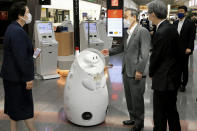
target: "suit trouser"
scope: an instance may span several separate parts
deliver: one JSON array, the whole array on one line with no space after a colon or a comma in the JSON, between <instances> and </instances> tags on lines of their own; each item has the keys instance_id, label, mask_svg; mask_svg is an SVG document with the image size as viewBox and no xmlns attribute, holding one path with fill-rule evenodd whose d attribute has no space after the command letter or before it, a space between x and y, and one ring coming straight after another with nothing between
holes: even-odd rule
<instances>
[{"instance_id":1,"label":"suit trouser","mask_svg":"<svg viewBox=\"0 0 197 131\"><path fill-rule=\"evenodd\" d=\"M129 110L130 119L135 121L136 126L143 127L144 127L144 99L145 85L146 78L142 78L142 80L136 80L133 78L128 77L124 71L123 73L123 78L125 94L127 104L128 112Z\"/></svg>"},{"instance_id":2,"label":"suit trouser","mask_svg":"<svg viewBox=\"0 0 197 131\"><path fill-rule=\"evenodd\" d=\"M169 126L169 131L181 131L180 121L179 116L177 109L176 103L177 101L177 91L169 91L163 92L154 90L153 97L153 113L154 127L153 131L166 131L167 129L167 121Z\"/></svg>"},{"instance_id":3,"label":"suit trouser","mask_svg":"<svg viewBox=\"0 0 197 131\"><path fill-rule=\"evenodd\" d=\"M181 70L181 85L186 86L188 82L188 67L189 59L189 55L184 55L186 56L182 59Z\"/></svg>"}]
</instances>

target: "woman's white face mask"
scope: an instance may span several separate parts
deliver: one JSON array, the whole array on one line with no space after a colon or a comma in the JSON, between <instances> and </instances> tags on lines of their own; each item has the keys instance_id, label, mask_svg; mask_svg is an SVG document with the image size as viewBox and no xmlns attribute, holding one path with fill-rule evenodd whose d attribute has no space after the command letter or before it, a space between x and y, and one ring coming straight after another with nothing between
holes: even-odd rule
<instances>
[{"instance_id":1,"label":"woman's white face mask","mask_svg":"<svg viewBox=\"0 0 197 131\"><path fill-rule=\"evenodd\" d=\"M26 20L22 17L20 18L24 20L26 24L30 24L32 21L32 15L29 13L26 15L28 19Z\"/></svg>"}]
</instances>

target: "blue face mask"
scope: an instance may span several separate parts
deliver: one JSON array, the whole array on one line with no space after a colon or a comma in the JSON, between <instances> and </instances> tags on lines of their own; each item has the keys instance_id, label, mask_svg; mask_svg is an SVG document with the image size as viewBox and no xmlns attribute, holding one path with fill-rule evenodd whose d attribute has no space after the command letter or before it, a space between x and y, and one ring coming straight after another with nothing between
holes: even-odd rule
<instances>
[{"instance_id":1,"label":"blue face mask","mask_svg":"<svg viewBox=\"0 0 197 131\"><path fill-rule=\"evenodd\" d=\"M184 17L184 13L178 13L178 18L182 19Z\"/></svg>"}]
</instances>

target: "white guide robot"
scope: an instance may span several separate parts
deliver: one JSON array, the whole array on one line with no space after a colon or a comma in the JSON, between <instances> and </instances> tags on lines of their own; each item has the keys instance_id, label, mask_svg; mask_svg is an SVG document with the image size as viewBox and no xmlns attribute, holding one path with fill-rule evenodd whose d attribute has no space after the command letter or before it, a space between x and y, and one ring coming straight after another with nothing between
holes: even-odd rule
<instances>
[{"instance_id":1,"label":"white guide robot","mask_svg":"<svg viewBox=\"0 0 197 131\"><path fill-rule=\"evenodd\" d=\"M96 49L88 48L90 49L83 50L75 59L71 67L69 74L67 78L66 85L64 92L64 99L66 116L68 120L75 124L83 126L91 126L100 124L105 121L106 113L107 113L108 101L108 92L106 82L106 78L104 74L104 70L105 62L104 56L98 51Z\"/></svg>"}]
</instances>

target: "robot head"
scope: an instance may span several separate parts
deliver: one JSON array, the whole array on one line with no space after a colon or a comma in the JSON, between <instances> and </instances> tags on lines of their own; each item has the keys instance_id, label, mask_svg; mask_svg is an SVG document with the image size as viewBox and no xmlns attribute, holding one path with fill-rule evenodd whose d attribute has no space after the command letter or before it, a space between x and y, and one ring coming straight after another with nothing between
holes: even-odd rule
<instances>
[{"instance_id":1,"label":"robot head","mask_svg":"<svg viewBox=\"0 0 197 131\"><path fill-rule=\"evenodd\" d=\"M93 52L89 52L85 55L84 60L84 61L88 63L92 66L96 66L96 65L99 61L99 55Z\"/></svg>"},{"instance_id":2,"label":"robot head","mask_svg":"<svg viewBox=\"0 0 197 131\"><path fill-rule=\"evenodd\" d=\"M104 63L100 56L97 53L89 51L85 51L81 52L78 58L78 61L81 68L85 71L90 74L97 74L102 72L104 68Z\"/></svg>"}]
</instances>

